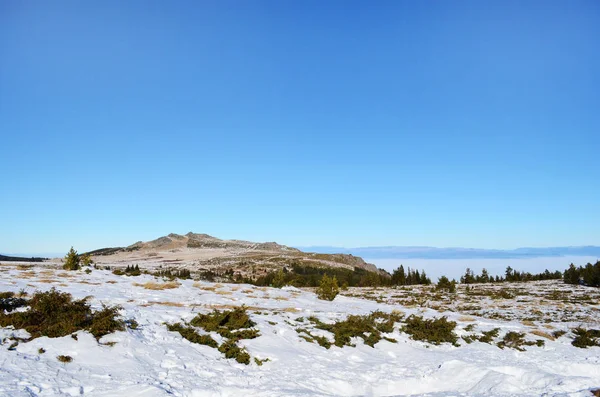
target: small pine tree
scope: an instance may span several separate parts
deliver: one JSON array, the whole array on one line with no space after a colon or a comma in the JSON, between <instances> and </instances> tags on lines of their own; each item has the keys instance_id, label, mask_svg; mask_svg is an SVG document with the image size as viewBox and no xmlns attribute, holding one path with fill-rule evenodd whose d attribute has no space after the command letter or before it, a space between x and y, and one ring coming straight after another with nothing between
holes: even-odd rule
<instances>
[{"instance_id":1,"label":"small pine tree","mask_svg":"<svg viewBox=\"0 0 600 397\"><path fill-rule=\"evenodd\" d=\"M81 262L83 266L90 266L94 263L93 262L89 253L88 253L81 255Z\"/></svg>"},{"instance_id":2,"label":"small pine tree","mask_svg":"<svg viewBox=\"0 0 600 397\"><path fill-rule=\"evenodd\" d=\"M276 288L280 288L284 286L286 282L285 281L285 277L283 269L280 269L275 275L275 276L272 282L272 286Z\"/></svg>"},{"instance_id":3,"label":"small pine tree","mask_svg":"<svg viewBox=\"0 0 600 397\"><path fill-rule=\"evenodd\" d=\"M336 277L330 278L325 274L321 280L320 284L316 291L318 298L324 300L333 301L339 293L339 289Z\"/></svg>"},{"instance_id":4,"label":"small pine tree","mask_svg":"<svg viewBox=\"0 0 600 397\"><path fill-rule=\"evenodd\" d=\"M71 248L67 254L64 259L63 269L66 270L79 270L80 268L80 258L77 252L77 250L76 252L72 246Z\"/></svg>"},{"instance_id":5,"label":"small pine tree","mask_svg":"<svg viewBox=\"0 0 600 397\"><path fill-rule=\"evenodd\" d=\"M447 291L451 293L455 293L456 291L456 284L455 280L451 281L445 276L441 276L438 281L437 285L436 286L436 290L442 290Z\"/></svg>"}]
</instances>

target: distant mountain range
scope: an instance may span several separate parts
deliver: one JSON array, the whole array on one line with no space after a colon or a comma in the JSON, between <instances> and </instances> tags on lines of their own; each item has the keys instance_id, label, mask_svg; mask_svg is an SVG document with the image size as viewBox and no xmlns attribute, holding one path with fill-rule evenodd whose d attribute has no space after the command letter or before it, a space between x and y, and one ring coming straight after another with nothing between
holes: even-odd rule
<instances>
[{"instance_id":1,"label":"distant mountain range","mask_svg":"<svg viewBox=\"0 0 600 397\"><path fill-rule=\"evenodd\" d=\"M347 248L327 246L312 246L310 247L295 247L305 251L324 253L341 253L350 254L364 258L373 259L491 259L510 259L544 257L583 256L595 256L600 258L600 246L581 246L559 247L535 248L524 247L510 250L488 249L458 248L441 248L422 246L397 246L365 247Z\"/></svg>"}]
</instances>

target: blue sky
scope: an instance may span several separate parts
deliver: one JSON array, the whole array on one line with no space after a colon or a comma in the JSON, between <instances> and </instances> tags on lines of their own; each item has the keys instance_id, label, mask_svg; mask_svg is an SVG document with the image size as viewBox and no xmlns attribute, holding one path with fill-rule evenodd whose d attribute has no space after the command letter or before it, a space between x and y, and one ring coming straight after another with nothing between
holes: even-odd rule
<instances>
[{"instance_id":1,"label":"blue sky","mask_svg":"<svg viewBox=\"0 0 600 397\"><path fill-rule=\"evenodd\" d=\"M143 241L173 232L203 232L223 237L301 245L369 246L412 245L512 248L522 246L586 245L600 243L598 200L600 196L600 4L596 1L459 1L455 2L401 1L171 1L94 1L0 2L0 135L1 139L0 252L64 252L72 245L81 250Z\"/></svg>"}]
</instances>

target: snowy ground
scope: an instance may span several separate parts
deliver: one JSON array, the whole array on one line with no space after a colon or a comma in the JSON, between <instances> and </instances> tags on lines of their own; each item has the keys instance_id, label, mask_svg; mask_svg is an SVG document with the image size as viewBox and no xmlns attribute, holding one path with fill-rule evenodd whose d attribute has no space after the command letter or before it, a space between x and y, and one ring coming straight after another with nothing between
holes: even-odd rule
<instances>
[{"instance_id":1,"label":"snowy ground","mask_svg":"<svg viewBox=\"0 0 600 397\"><path fill-rule=\"evenodd\" d=\"M399 342L380 341L373 349L358 340L355 347L327 349L301 339L296 331L298 318L313 315L326 322L345 318L349 314L367 314L376 310L386 311L399 310L407 315L417 313L427 317L447 316L458 323L456 331L459 336L468 334L464 328L474 323L477 331L501 327L500 337L509 330L526 332L531 340L540 339L532 331L568 330L574 326L598 327L599 308L598 291L551 282L507 285L513 297L502 300L481 294L469 295L462 289L457 299L449 300L430 292L423 297L424 288L352 290L330 302L318 300L312 291L291 288L277 289L181 280L177 289L147 290L141 284L157 280L148 275L136 277L116 276L107 271L68 272L39 265L32 267L5 263L0 268L0 291L37 291L54 287L80 298L92 295L90 302L95 309L104 304L121 305L123 318L137 320L140 328L108 335L98 343L91 335L81 331L76 341L70 336L52 339L44 337L20 344L13 350L8 350L8 341L0 346L0 396L46 396L63 395L120 396L384 396L411 395L446 396L591 396L590 389L600 388L600 348L579 349L572 346L570 332L555 340L546 340L545 347L529 346L523 352L478 342L435 346L412 340L397 329L388 336ZM271 360L261 365L244 365L226 358L214 348L190 343L177 333L168 331L164 323L191 320L197 313L237 306L246 305L261 334L259 338L241 341L252 357ZM0 328L0 339L24 335L23 331ZM74 361L64 364L55 358L59 355L70 355ZM527 294L514 292L524 288ZM101 343L116 342L112 347Z\"/></svg>"}]
</instances>

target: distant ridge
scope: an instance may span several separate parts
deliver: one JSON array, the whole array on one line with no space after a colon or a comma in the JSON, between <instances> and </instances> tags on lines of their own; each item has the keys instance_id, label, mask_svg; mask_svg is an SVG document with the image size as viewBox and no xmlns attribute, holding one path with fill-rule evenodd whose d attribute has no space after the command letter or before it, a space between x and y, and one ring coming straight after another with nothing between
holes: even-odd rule
<instances>
[{"instance_id":1,"label":"distant ridge","mask_svg":"<svg viewBox=\"0 0 600 397\"><path fill-rule=\"evenodd\" d=\"M24 262L43 262L43 261L48 259L49 258L35 257L22 257L10 256L0 255L0 261Z\"/></svg>"},{"instance_id":2,"label":"distant ridge","mask_svg":"<svg viewBox=\"0 0 600 397\"><path fill-rule=\"evenodd\" d=\"M600 257L600 246L577 246L555 247L538 248L526 247L509 250L464 248L440 248L424 246L397 246L363 247L349 248L326 246L313 246L311 247L298 247L299 249L322 253L331 253L335 252L340 253L350 254L370 259L381 259L385 258L392 259L515 259L524 258L547 257L580 256L593 256Z\"/></svg>"},{"instance_id":3,"label":"distant ridge","mask_svg":"<svg viewBox=\"0 0 600 397\"><path fill-rule=\"evenodd\" d=\"M146 242L139 241L126 247L110 247L93 250L88 252L98 264L133 264L142 263L148 266L163 267L183 267L194 270L211 271L216 270L223 271L227 270L257 274L294 266L294 265L318 267L340 267L351 270L357 268L389 276L386 272L352 254L338 253L322 253L306 252L274 242L253 242L241 240L224 240L209 235L190 232L184 235L172 233Z\"/></svg>"}]
</instances>

